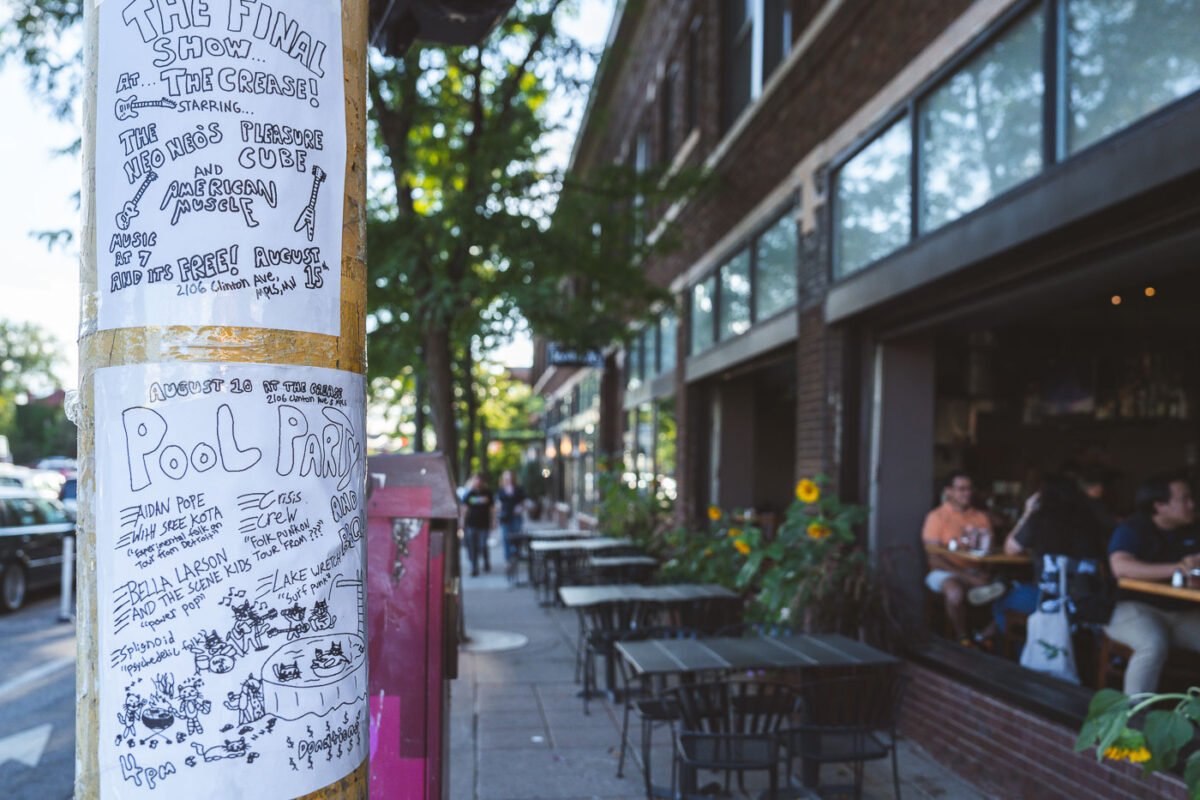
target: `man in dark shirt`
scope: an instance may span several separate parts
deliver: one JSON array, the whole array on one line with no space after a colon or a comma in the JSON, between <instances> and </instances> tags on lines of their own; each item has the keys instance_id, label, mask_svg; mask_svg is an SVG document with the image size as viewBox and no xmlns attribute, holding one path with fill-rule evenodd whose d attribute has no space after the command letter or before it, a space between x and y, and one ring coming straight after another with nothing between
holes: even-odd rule
<instances>
[{"instance_id":1,"label":"man in dark shirt","mask_svg":"<svg viewBox=\"0 0 1200 800\"><path fill-rule=\"evenodd\" d=\"M485 477L481 474L475 474L471 479L469 490L462 498L462 521L472 576L479 576L481 561L484 571L490 571L490 559L487 542L488 536L494 524L494 512L495 502L493 493L486 485Z\"/></svg>"},{"instance_id":2,"label":"man in dark shirt","mask_svg":"<svg viewBox=\"0 0 1200 800\"><path fill-rule=\"evenodd\" d=\"M1193 526L1195 511L1191 488L1182 476L1168 474L1149 478L1139 488L1134 501L1138 511L1125 520L1113 533L1109 547L1110 565L1115 578L1169 582L1177 570L1187 571L1200 567L1200 534ZM1106 631L1110 637L1129 646L1134 651L1125 673L1124 690L1127 694L1155 691L1163 665L1172 646L1200 652L1200 611L1194 603L1144 593L1122 590Z\"/></svg>"}]
</instances>

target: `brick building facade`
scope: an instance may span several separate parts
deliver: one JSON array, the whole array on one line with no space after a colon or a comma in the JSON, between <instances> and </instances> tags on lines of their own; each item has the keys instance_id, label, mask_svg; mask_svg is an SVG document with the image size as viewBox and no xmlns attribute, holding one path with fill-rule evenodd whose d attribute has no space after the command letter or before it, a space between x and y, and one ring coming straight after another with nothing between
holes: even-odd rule
<instances>
[{"instance_id":1,"label":"brick building facade","mask_svg":"<svg viewBox=\"0 0 1200 800\"><path fill-rule=\"evenodd\" d=\"M577 173L615 162L646 168L702 167L712 175L713 190L665 212L684 230L682 248L646 264L647 276L677 297L675 313L631 325L631 344L608 354L605 370L548 367L539 343L534 381L549 403L547 462L559 476L560 511L586 519L596 495L578 446L624 457L626 477L641 486L669 486L681 521L698 518L708 504L781 513L796 478L824 473L845 497L872 507L866 543L888 566L889 593L914 638L926 625L919 523L936 499L938 475L951 467L975 471L998 518L1010 515L1037 480L1073 460L1112 466L1111 503L1126 506L1135 483L1156 465L1198 467L1200 434L1192 398L1200 395L1200 364L1193 308L1200 288L1189 270L1200 235L1200 5L1192 0L760 0L649 0L620 5L571 163ZM1076 766L1065 732L1087 700L1004 666L973 683L951 680L936 645L919 657L929 706L907 722L911 734L941 750L956 747L937 727L936 692L957 691L963 703L1043 724L1046 754ZM1105 768L1081 765L1080 796L1168 796L1180 786L1168 780L1151 789L1112 777L1113 795L1092 792ZM997 758L994 784L1003 796L1036 796L1001 774L1021 764ZM1008 691L1016 684L1052 700L1030 705ZM582 382L594 381L596 401L580 407Z\"/></svg>"}]
</instances>

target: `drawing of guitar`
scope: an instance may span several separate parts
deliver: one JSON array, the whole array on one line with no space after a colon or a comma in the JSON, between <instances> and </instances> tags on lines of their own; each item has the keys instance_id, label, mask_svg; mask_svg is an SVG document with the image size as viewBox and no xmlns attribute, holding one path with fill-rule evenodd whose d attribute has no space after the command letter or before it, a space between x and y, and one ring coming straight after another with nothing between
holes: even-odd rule
<instances>
[{"instance_id":1,"label":"drawing of guitar","mask_svg":"<svg viewBox=\"0 0 1200 800\"><path fill-rule=\"evenodd\" d=\"M159 177L155 171L150 171L132 199L124 203L122 209L116 216L116 223L119 229L123 231L129 229L132 219L139 215L138 204L151 183Z\"/></svg>"},{"instance_id":2,"label":"drawing of guitar","mask_svg":"<svg viewBox=\"0 0 1200 800\"><path fill-rule=\"evenodd\" d=\"M176 102L164 97L156 101L137 101L137 96L133 95L126 99L117 99L115 106L116 118L122 121L138 117L138 109L144 108L157 107L172 109L176 108Z\"/></svg>"},{"instance_id":3,"label":"drawing of guitar","mask_svg":"<svg viewBox=\"0 0 1200 800\"><path fill-rule=\"evenodd\" d=\"M295 232L305 231L309 242L313 242L315 231L315 212L320 186L327 178L325 171L317 165L312 165L313 183L309 202L300 215L294 227Z\"/></svg>"}]
</instances>

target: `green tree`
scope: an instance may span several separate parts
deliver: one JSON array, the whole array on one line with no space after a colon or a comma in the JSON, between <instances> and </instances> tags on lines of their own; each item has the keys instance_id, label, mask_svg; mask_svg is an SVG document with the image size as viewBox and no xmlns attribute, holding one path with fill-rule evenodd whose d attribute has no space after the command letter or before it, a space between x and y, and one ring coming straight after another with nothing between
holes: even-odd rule
<instances>
[{"instance_id":1,"label":"green tree","mask_svg":"<svg viewBox=\"0 0 1200 800\"><path fill-rule=\"evenodd\" d=\"M14 434L16 407L28 397L47 394L59 385L53 371L63 360L53 336L39 326L29 323L18 323L0 319L0 434Z\"/></svg>"},{"instance_id":2,"label":"green tree","mask_svg":"<svg viewBox=\"0 0 1200 800\"><path fill-rule=\"evenodd\" d=\"M630 167L615 166L571 182L547 164L548 137L561 128L549 101L554 91L581 93L584 81L578 66L588 54L556 24L571 9L563 0L522 0L496 30L478 47L444 48L418 44L402 57L370 59L369 88L373 133L386 167L375 182L369 229L369 309L371 316L371 371L377 375L396 375L416 361L439 445L458 474L460 430L455 425L455 402L467 403L468 431L477 409L474 360L511 334L520 312L540 334L572 345L593 346L612 341L661 294L647 282L640 267L642 257L675 245L668 231L639 236L637 210L658 207L696 183L691 175L635 174ZM473 456L472 436L465 431L465 457Z\"/></svg>"}]
</instances>

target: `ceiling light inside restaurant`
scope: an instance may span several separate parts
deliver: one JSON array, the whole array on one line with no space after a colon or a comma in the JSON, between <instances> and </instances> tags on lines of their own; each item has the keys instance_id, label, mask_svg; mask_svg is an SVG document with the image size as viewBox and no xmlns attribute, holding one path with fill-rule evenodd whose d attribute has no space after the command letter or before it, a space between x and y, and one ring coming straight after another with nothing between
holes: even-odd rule
<instances>
[{"instance_id":1,"label":"ceiling light inside restaurant","mask_svg":"<svg viewBox=\"0 0 1200 800\"><path fill-rule=\"evenodd\" d=\"M1112 305L1117 306L1121 305L1122 299L1120 295L1113 295L1111 299Z\"/></svg>"},{"instance_id":2,"label":"ceiling light inside restaurant","mask_svg":"<svg viewBox=\"0 0 1200 800\"><path fill-rule=\"evenodd\" d=\"M1155 296L1156 292L1155 288L1152 286L1147 286L1144 291L1145 296L1149 298Z\"/></svg>"}]
</instances>

